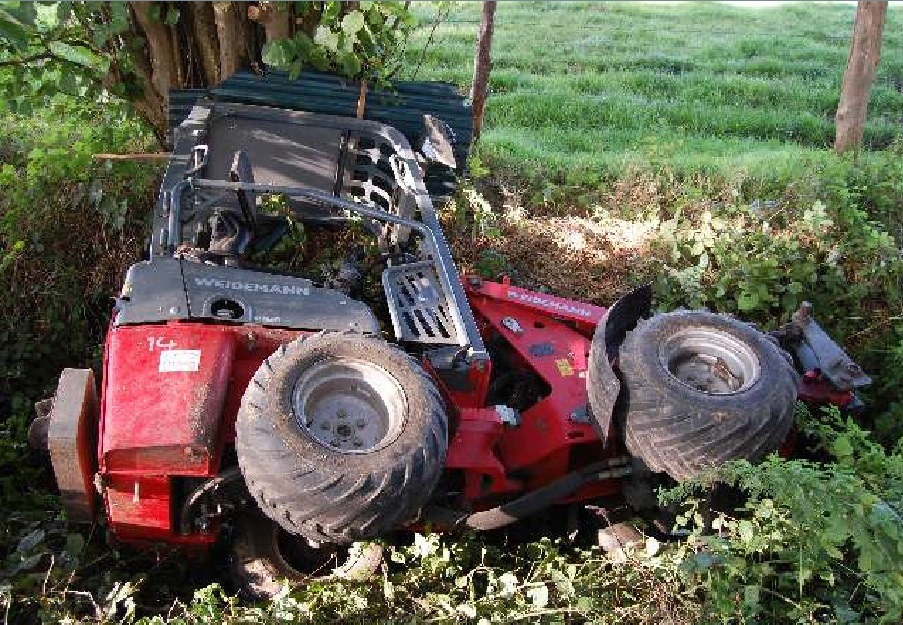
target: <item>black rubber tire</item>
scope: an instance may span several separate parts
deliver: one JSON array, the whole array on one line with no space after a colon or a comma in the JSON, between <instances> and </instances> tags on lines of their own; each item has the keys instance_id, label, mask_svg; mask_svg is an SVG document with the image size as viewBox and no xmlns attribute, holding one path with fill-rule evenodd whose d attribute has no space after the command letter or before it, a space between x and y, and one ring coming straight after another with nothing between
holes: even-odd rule
<instances>
[{"instance_id":1,"label":"black rubber tire","mask_svg":"<svg viewBox=\"0 0 903 625\"><path fill-rule=\"evenodd\" d=\"M640 321L635 329L628 333L620 348L619 365L622 388L622 423L627 449L656 472L665 472L679 482L693 477L703 470L736 459L757 460L778 449L792 428L798 385L798 377L782 350L766 336L747 324L730 317L702 311L674 311ZM670 373L660 357L660 345L676 332L707 328L726 333L747 347L758 358L759 371L748 386L730 394L709 394L683 383Z\"/></svg>"},{"instance_id":2,"label":"black rubber tire","mask_svg":"<svg viewBox=\"0 0 903 625\"><path fill-rule=\"evenodd\" d=\"M376 543L361 543L318 554L322 564L308 572L302 572L290 564L282 550L283 541L288 537L280 526L267 517L257 507L243 511L235 521L234 532L229 564L234 582L239 592L248 598L258 600L271 599L281 591L286 580L293 587L312 581L334 577L355 581L363 581L373 576L379 569L383 561L383 547ZM302 537L289 537L298 541L304 541Z\"/></svg>"},{"instance_id":3,"label":"black rubber tire","mask_svg":"<svg viewBox=\"0 0 903 625\"><path fill-rule=\"evenodd\" d=\"M249 491L265 514L289 532L315 541L343 544L382 536L401 522L412 520L430 497L443 469L447 448L447 417L436 386L414 359L396 347L374 336L348 332L317 334L280 347L258 368L243 397L236 424L236 448L239 464ZM297 380L307 367L331 358L351 358L374 363L396 379L405 395L406 411L403 428L395 440L369 453L343 453L325 446L298 425L292 406L292 394Z\"/></svg>"}]
</instances>

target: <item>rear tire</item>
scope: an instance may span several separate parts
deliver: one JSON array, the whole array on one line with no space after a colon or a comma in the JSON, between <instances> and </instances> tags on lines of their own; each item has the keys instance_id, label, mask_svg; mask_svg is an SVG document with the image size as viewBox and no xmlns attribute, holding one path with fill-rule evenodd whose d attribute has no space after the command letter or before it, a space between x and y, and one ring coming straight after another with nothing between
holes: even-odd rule
<instances>
[{"instance_id":1,"label":"rear tire","mask_svg":"<svg viewBox=\"0 0 903 625\"><path fill-rule=\"evenodd\" d=\"M758 460L781 446L792 426L797 393L797 375L779 347L763 334L736 319L701 311L677 311L642 320L626 337L620 349L619 361L625 410L623 424L627 448L656 472L664 472L679 481L693 477L705 469L736 459Z\"/></svg>"},{"instance_id":2,"label":"rear tire","mask_svg":"<svg viewBox=\"0 0 903 625\"><path fill-rule=\"evenodd\" d=\"M430 497L442 471L447 448L447 419L437 388L418 363L400 349L376 337L352 333L320 333L283 346L263 362L245 391L236 421L236 452L249 491L265 514L289 532L319 543L346 544L383 535L399 524L414 519Z\"/></svg>"},{"instance_id":3,"label":"rear tire","mask_svg":"<svg viewBox=\"0 0 903 625\"><path fill-rule=\"evenodd\" d=\"M333 577L356 581L364 581L376 573L383 562L383 547L374 543L356 543L350 547L340 548L314 548L308 545L304 538L290 535L256 508L244 511L236 520L230 563L231 572L239 592L251 599L260 600L271 599L281 591L285 582L292 586Z\"/></svg>"}]
</instances>

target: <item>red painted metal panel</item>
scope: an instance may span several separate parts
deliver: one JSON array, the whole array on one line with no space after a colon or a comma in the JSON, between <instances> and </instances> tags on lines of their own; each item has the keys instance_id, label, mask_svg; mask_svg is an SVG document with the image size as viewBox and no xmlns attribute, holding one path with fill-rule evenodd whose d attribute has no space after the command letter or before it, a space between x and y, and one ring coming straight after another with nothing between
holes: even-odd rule
<instances>
[{"instance_id":1,"label":"red painted metal panel","mask_svg":"<svg viewBox=\"0 0 903 625\"><path fill-rule=\"evenodd\" d=\"M471 298L483 296L500 303L509 303L545 316L572 322L582 331L591 333L602 319L607 309L587 303L563 298L549 294L536 292L511 285L507 281L502 283L487 281L477 277L463 277L466 292Z\"/></svg>"},{"instance_id":2,"label":"red painted metal panel","mask_svg":"<svg viewBox=\"0 0 903 625\"><path fill-rule=\"evenodd\" d=\"M479 314L483 315L505 339L519 356L549 385L551 392L547 397L523 412L521 426L506 432L500 443L500 455L509 471L528 469L535 477L528 482L528 488L547 483L568 472L570 446L599 441L598 435L587 419L588 401L586 386L586 371L589 340L574 329L543 314L505 302L496 302L489 305L476 305ZM503 319L514 319L517 323L515 331L504 325Z\"/></svg>"},{"instance_id":3,"label":"red painted metal panel","mask_svg":"<svg viewBox=\"0 0 903 625\"><path fill-rule=\"evenodd\" d=\"M103 472L210 476L215 474L218 436L234 352L233 333L222 327L175 323L171 324L114 328L109 335L107 345L107 374L104 381L104 410L100 460Z\"/></svg>"},{"instance_id":4,"label":"red painted metal panel","mask_svg":"<svg viewBox=\"0 0 903 625\"><path fill-rule=\"evenodd\" d=\"M107 338L99 450L110 529L121 542L142 543L158 541L202 546L215 541L217 531L180 535L176 522L180 500L173 498L171 478L181 476L212 477L218 473L223 448L234 441L234 423L244 390L260 365L279 345L298 338L300 332L266 328L258 326L173 322L165 324L111 328Z\"/></svg>"},{"instance_id":5,"label":"red painted metal panel","mask_svg":"<svg viewBox=\"0 0 903 625\"><path fill-rule=\"evenodd\" d=\"M246 326L226 326L232 331L235 338L235 346L230 381L226 396L223 412L223 434L220 444L231 444L235 437L234 425L241 399L248 384L262 362L274 352L280 345L288 343L307 333L302 332L244 325Z\"/></svg>"},{"instance_id":6,"label":"red painted metal panel","mask_svg":"<svg viewBox=\"0 0 903 625\"><path fill-rule=\"evenodd\" d=\"M499 454L508 472L524 476L526 490L538 488L552 482L575 468L574 450L589 448L594 459L616 454L616 449L603 450L599 436L589 421L586 381L590 340L596 327L606 313L605 308L548 294L535 292L511 285L507 279L500 283L476 279L465 279L466 289L476 313L511 345L523 365L536 373L548 384L551 391L547 397L523 412L520 426L506 432L498 444ZM591 484L581 492L588 499L610 491L610 486L601 488Z\"/></svg>"},{"instance_id":7,"label":"red painted metal panel","mask_svg":"<svg viewBox=\"0 0 903 625\"><path fill-rule=\"evenodd\" d=\"M118 538L167 539L173 532L174 515L170 505L171 489L169 477L156 477L115 475L108 478L105 493L106 506L111 529Z\"/></svg>"},{"instance_id":8,"label":"red painted metal panel","mask_svg":"<svg viewBox=\"0 0 903 625\"><path fill-rule=\"evenodd\" d=\"M450 440L446 463L446 469L464 469L464 498L472 502L488 496L523 490L523 483L518 480L508 479L505 467L496 455L496 448L499 440L505 431L505 427L495 409L462 409L454 435Z\"/></svg>"}]
</instances>

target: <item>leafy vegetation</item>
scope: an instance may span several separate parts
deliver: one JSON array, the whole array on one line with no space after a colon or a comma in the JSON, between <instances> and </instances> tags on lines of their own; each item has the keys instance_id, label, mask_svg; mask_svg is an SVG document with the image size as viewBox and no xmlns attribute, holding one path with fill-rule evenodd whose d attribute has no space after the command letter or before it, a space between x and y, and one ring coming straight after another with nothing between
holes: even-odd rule
<instances>
[{"instance_id":1,"label":"leafy vegetation","mask_svg":"<svg viewBox=\"0 0 903 625\"><path fill-rule=\"evenodd\" d=\"M415 16L400 2L368 2L358 10L344 11L340 2L327 2L319 18L319 24L312 38L302 31L292 37L271 42L263 49L263 62L284 69L296 77L305 67L322 71L334 71L349 77L371 79L384 82L401 70L400 59L395 57L417 22Z\"/></svg>"},{"instance_id":2,"label":"leafy vegetation","mask_svg":"<svg viewBox=\"0 0 903 625\"><path fill-rule=\"evenodd\" d=\"M892 7L866 138L870 151L840 158L827 149L853 14L852 6L795 5L753 10L710 4L671 6L607 4L502 3L498 9L492 85L485 136L472 161L470 179L444 216L459 262L492 277L505 272L520 284L607 304L633 284L652 279L660 308L707 306L770 326L786 318L804 298L814 302L816 317L850 349L877 381L865 397L870 407L857 421L835 412L799 415L803 458L734 465L663 494L685 538L668 543L650 526L646 541L628 550L628 563L615 564L584 534L517 541L501 536L417 535L389 546L391 560L380 578L365 584L320 581L257 606L240 601L222 584L223 567L201 570L168 551L117 552L102 544L102 527L82 532L62 520L49 467L25 448L25 429L33 401L50 394L60 367L97 364L111 299L127 265L141 255L158 166L93 161L92 153L147 150L154 140L117 100L80 91L44 98L47 90L0 66L0 82L23 107L0 112L0 289L14 296L0 298L0 416L6 417L0 442L0 604L10 621L105 621L163 623L392 621L451 622L899 622L903 608L903 399L903 341L901 285L903 162L896 123L903 112L903 52L897 39L903 13ZM421 27L411 32L401 76L468 83L479 7L415 5ZM730 484L741 504L719 508L717 482Z\"/></svg>"}]
</instances>

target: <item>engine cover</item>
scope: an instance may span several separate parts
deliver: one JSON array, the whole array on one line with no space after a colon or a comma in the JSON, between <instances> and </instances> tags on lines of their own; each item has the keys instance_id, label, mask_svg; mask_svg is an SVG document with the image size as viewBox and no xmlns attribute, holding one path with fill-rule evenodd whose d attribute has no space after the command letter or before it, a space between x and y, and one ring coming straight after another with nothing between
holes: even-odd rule
<instances>
[{"instance_id":1,"label":"engine cover","mask_svg":"<svg viewBox=\"0 0 903 625\"><path fill-rule=\"evenodd\" d=\"M352 330L365 333L379 332L379 324L368 306L335 290L315 287L309 279L202 263L193 261L163 258L137 263L129 269L122 291L114 324L118 326L134 325L176 320L201 320L262 325L303 330Z\"/></svg>"}]
</instances>

